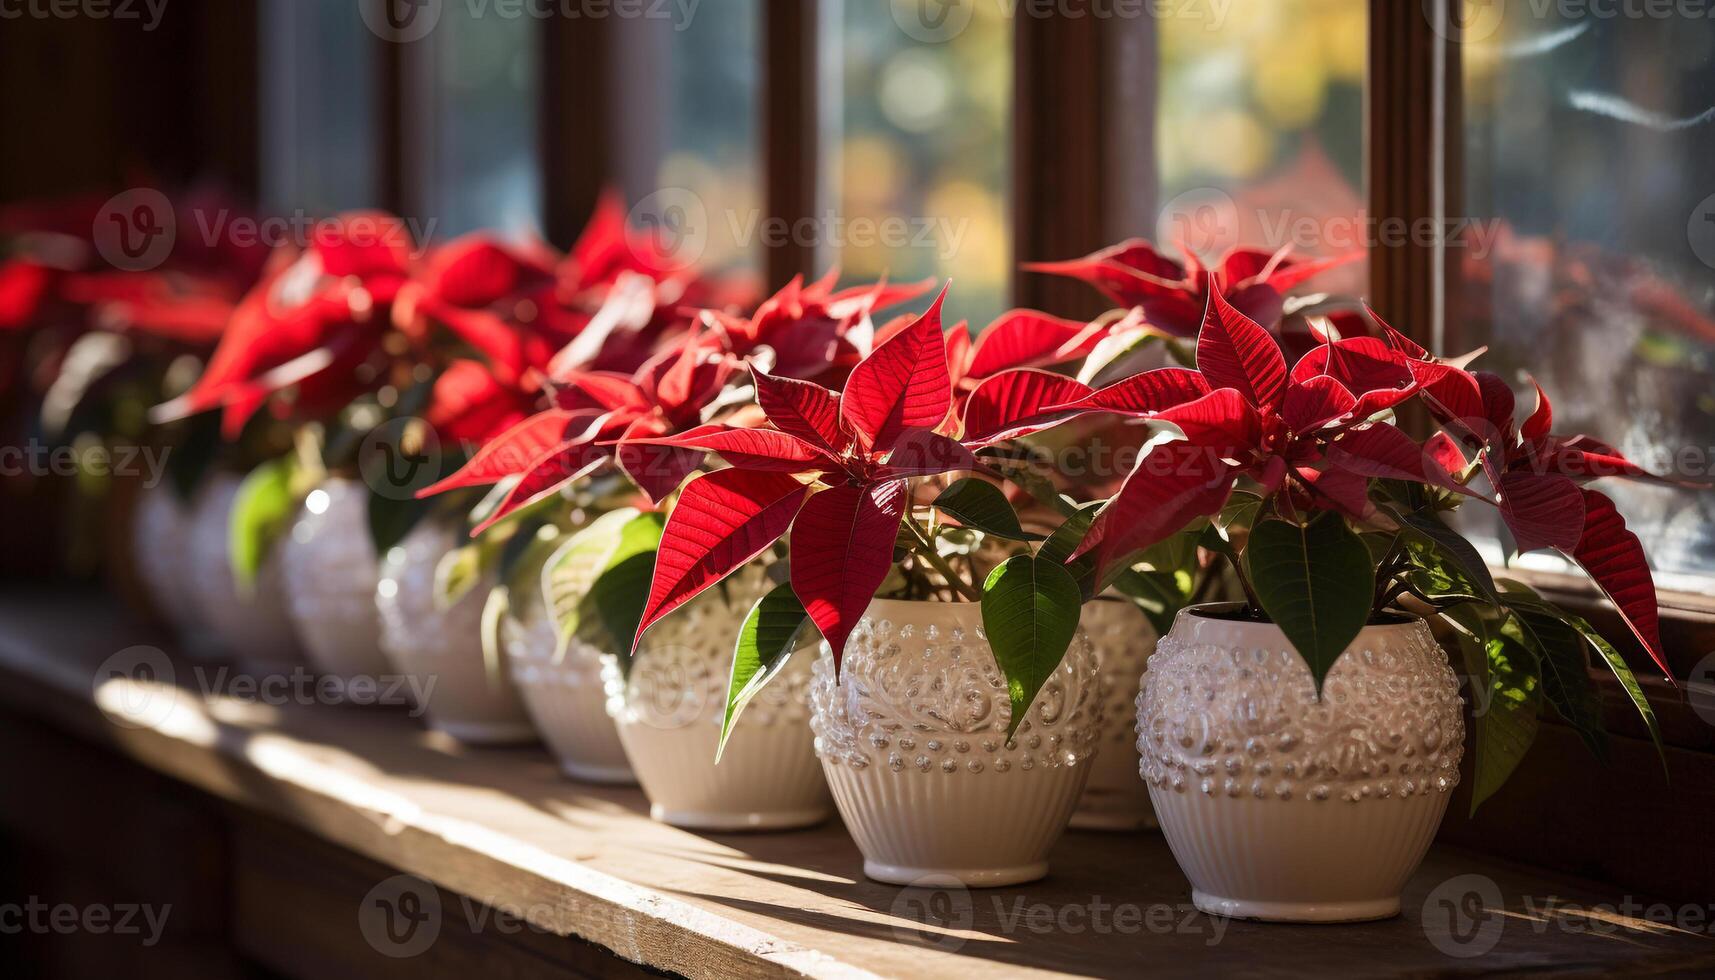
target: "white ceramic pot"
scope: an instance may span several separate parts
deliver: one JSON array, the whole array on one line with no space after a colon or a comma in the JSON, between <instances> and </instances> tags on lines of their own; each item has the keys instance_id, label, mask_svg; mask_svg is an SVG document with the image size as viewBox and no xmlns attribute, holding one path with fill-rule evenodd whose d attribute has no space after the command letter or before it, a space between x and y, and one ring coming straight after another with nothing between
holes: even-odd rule
<instances>
[{"instance_id":1,"label":"white ceramic pot","mask_svg":"<svg viewBox=\"0 0 1715 980\"><path fill-rule=\"evenodd\" d=\"M1047 681L1011 743L1004 737L1012 714L1006 684L986 640L979 604L875 599L850 636L836 684L831 653L825 644L816 664L812 700L816 748L841 815L864 856L864 873L875 880L904 885L953 879L967 886L997 886L1037 880L1048 872L1047 851L1062 834L1084 788L1102 726L1095 660L1081 630L1056 673Z\"/></svg>"},{"instance_id":2,"label":"white ceramic pot","mask_svg":"<svg viewBox=\"0 0 1715 980\"><path fill-rule=\"evenodd\" d=\"M145 486L139 493L132 525L132 552L137 572L150 603L166 622L182 635L198 629L201 624L192 582L193 565L189 544L193 511L166 482Z\"/></svg>"},{"instance_id":3,"label":"white ceramic pot","mask_svg":"<svg viewBox=\"0 0 1715 980\"><path fill-rule=\"evenodd\" d=\"M631 785L636 783L612 718L607 713L600 651L575 639L557 660L557 629L540 590L514 589L507 614L501 623L501 637L515 686L536 728L568 777L586 782ZM558 553L545 564L554 567Z\"/></svg>"},{"instance_id":4,"label":"white ceramic pot","mask_svg":"<svg viewBox=\"0 0 1715 980\"><path fill-rule=\"evenodd\" d=\"M459 545L456 529L440 522L423 521L383 556L374 598L380 615L380 645L392 672L405 676L411 691L425 695L421 708L430 727L471 745L521 744L535 741L536 734L502 662L495 677L486 666L482 646L482 611L495 579L491 572L446 609L439 608L434 593L435 571L440 558Z\"/></svg>"},{"instance_id":5,"label":"white ceramic pot","mask_svg":"<svg viewBox=\"0 0 1715 980\"><path fill-rule=\"evenodd\" d=\"M289 674L306 666L284 603L278 541L263 560L250 593L241 596L233 576L229 556L229 531L231 510L242 480L237 474L221 473L210 476L198 493L193 509L189 540L191 592L198 614L215 641L243 669L257 675Z\"/></svg>"},{"instance_id":6,"label":"white ceramic pot","mask_svg":"<svg viewBox=\"0 0 1715 980\"><path fill-rule=\"evenodd\" d=\"M1154 651L1157 637L1146 616L1130 601L1124 598L1100 597L1084 605L1080 624L1090 641L1098 665L1103 720L1100 749L1093 760L1089 780L1069 824L1074 830L1131 831L1156 827L1147 786L1139 777L1135 704L1149 655Z\"/></svg>"},{"instance_id":7,"label":"white ceramic pot","mask_svg":"<svg viewBox=\"0 0 1715 980\"><path fill-rule=\"evenodd\" d=\"M1139 749L1156 816L1176 859L1190 880L1196 907L1213 914L1282 921L1359 921L1397 915L1401 888L1424 856L1458 781L1464 733L1457 679L1425 623L1417 618L1365 628L1329 671L1318 699L1307 665L1274 624L1218 618L1232 605L1195 607L1182 611L1152 658L1138 702Z\"/></svg>"},{"instance_id":8,"label":"white ceramic pot","mask_svg":"<svg viewBox=\"0 0 1715 980\"><path fill-rule=\"evenodd\" d=\"M390 668L379 647L379 625L375 596L379 566L367 525L368 491L360 481L331 477L310 493L290 529L279 543L285 602L306 656L317 671L339 679L381 678Z\"/></svg>"},{"instance_id":9,"label":"white ceramic pot","mask_svg":"<svg viewBox=\"0 0 1715 980\"><path fill-rule=\"evenodd\" d=\"M631 767L649 799L653 818L683 828L716 831L789 829L814 825L831 817L832 810L807 723L811 657L800 650L777 678L754 697L738 719L718 766L715 760L737 633L752 604L768 590L769 582L760 567L741 568L721 586L707 591L653 626L624 679L612 655L602 658L609 707Z\"/></svg>"}]
</instances>

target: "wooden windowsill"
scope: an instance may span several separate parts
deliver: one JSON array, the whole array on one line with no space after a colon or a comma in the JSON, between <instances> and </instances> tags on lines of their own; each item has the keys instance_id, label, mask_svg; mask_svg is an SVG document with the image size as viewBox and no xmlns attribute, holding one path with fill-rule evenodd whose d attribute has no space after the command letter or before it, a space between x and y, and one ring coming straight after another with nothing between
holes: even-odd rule
<instances>
[{"instance_id":1,"label":"wooden windowsill","mask_svg":"<svg viewBox=\"0 0 1715 980\"><path fill-rule=\"evenodd\" d=\"M649 968L692 975L845 977L1002 975L1007 976L1347 972L1400 975L1527 970L1715 970L1715 944L1708 932L1651 924L1603 910L1598 924L1577 910L1626 900L1595 885L1438 845L1406 889L1404 915L1387 922L1348 926L1294 927L1212 919L1189 910L1189 889L1159 834L1068 834L1053 853L1053 876L1031 886L929 897L863 879L857 850L837 821L806 832L753 835L692 834L650 821L641 792L568 783L541 749L471 750L424 731L401 711L311 705L257 705L184 687L193 668L175 660L179 691L132 679L92 684L98 665L119 650L141 643L165 646L102 599L62 593L11 593L0 600L0 709L101 744L123 758L355 853L491 906L525 911L538 930L581 938ZM1498 946L1479 959L1450 958L1427 939L1424 918L1438 914L1437 885L1468 873L1491 879L1508 906ZM969 924L957 929L925 925L915 914L927 901L950 905ZM90 785L88 803L99 807L103 787Z\"/></svg>"}]
</instances>

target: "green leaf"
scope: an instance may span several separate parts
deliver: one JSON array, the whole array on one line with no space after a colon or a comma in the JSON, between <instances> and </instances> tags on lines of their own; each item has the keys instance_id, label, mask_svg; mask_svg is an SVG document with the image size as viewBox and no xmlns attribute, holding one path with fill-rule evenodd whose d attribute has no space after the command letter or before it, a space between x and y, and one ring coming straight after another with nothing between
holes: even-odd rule
<instances>
[{"instance_id":1,"label":"green leaf","mask_svg":"<svg viewBox=\"0 0 1715 980\"><path fill-rule=\"evenodd\" d=\"M503 641L501 633L502 625L510 606L509 589L502 584L491 589L485 600L481 615L480 628L481 645L484 661L486 678L492 689L498 689L503 682Z\"/></svg>"},{"instance_id":2,"label":"green leaf","mask_svg":"<svg viewBox=\"0 0 1715 980\"><path fill-rule=\"evenodd\" d=\"M396 496L378 493L370 489L367 500L367 526L377 554L384 554L404 539L431 509L431 502L410 497L401 499Z\"/></svg>"},{"instance_id":3,"label":"green leaf","mask_svg":"<svg viewBox=\"0 0 1715 980\"><path fill-rule=\"evenodd\" d=\"M1468 582L1474 584L1479 591L1476 596L1491 603L1499 601L1495 583L1487 566L1474 546L1465 538L1450 528L1432 513L1424 511L1402 514L1401 519L1412 530L1419 541L1425 541Z\"/></svg>"},{"instance_id":4,"label":"green leaf","mask_svg":"<svg viewBox=\"0 0 1715 980\"><path fill-rule=\"evenodd\" d=\"M628 676L631 663L630 653L647 601L652 582L654 566L666 518L659 510L640 514L628 521L621 530L618 542L592 584L588 599L594 606L607 635L608 650L616 655L623 673Z\"/></svg>"},{"instance_id":5,"label":"green leaf","mask_svg":"<svg viewBox=\"0 0 1715 980\"><path fill-rule=\"evenodd\" d=\"M472 590L482 578L484 570L484 549L481 542L472 541L443 554L436 564L433 583L433 598L436 609L443 611L449 609Z\"/></svg>"},{"instance_id":6,"label":"green leaf","mask_svg":"<svg viewBox=\"0 0 1715 980\"><path fill-rule=\"evenodd\" d=\"M1466 603L1443 612L1457 627L1453 633L1462 650L1473 688L1475 735L1474 779L1471 808L1472 813L1504 785L1532 745L1540 726L1541 689L1531 652L1506 634L1492 633L1474 607Z\"/></svg>"},{"instance_id":7,"label":"green leaf","mask_svg":"<svg viewBox=\"0 0 1715 980\"><path fill-rule=\"evenodd\" d=\"M718 763L740 715L749 701L784 669L797 645L803 627L811 620L789 584L781 584L765 595L751 608L738 633L726 704L716 756Z\"/></svg>"},{"instance_id":8,"label":"green leaf","mask_svg":"<svg viewBox=\"0 0 1715 980\"><path fill-rule=\"evenodd\" d=\"M1304 526L1278 519L1263 520L1252 531L1244 556L1245 569L1264 611L1306 660L1318 691L1329 670L1366 624L1370 616L1374 574L1367 547L1339 514L1325 512Z\"/></svg>"},{"instance_id":9,"label":"green leaf","mask_svg":"<svg viewBox=\"0 0 1715 980\"><path fill-rule=\"evenodd\" d=\"M981 604L982 620L997 662L1007 682L1012 711L1007 736L1013 737L1044 682L1059 666L1078 628L1083 598L1077 583L1062 564L1036 556L1018 555L998 566L987 579Z\"/></svg>"},{"instance_id":10,"label":"green leaf","mask_svg":"<svg viewBox=\"0 0 1715 980\"><path fill-rule=\"evenodd\" d=\"M1525 644L1536 657L1545 697L1563 719L1575 729L1591 751L1599 757L1606 757L1607 736L1602 724L1599 698L1590 678L1584 640L1581 634L1565 620L1564 614L1545 603L1522 596L1508 596L1505 606L1511 613L1500 632Z\"/></svg>"},{"instance_id":11,"label":"green leaf","mask_svg":"<svg viewBox=\"0 0 1715 980\"><path fill-rule=\"evenodd\" d=\"M1077 511L1078 505L1060 493L1051 481L1041 473L1038 467L1029 461L988 456L982 459L1008 480L1031 495L1038 503L1068 517Z\"/></svg>"},{"instance_id":12,"label":"green leaf","mask_svg":"<svg viewBox=\"0 0 1715 980\"><path fill-rule=\"evenodd\" d=\"M605 648L607 639L591 597L593 585L620 544L624 527L639 515L637 509L626 507L604 514L570 537L548 560L543 573L543 592L556 623L559 642L556 659L561 657L574 636L596 647Z\"/></svg>"},{"instance_id":13,"label":"green leaf","mask_svg":"<svg viewBox=\"0 0 1715 980\"><path fill-rule=\"evenodd\" d=\"M965 526L993 536L1015 541L1033 541L1042 539L1041 535L1027 533L1022 528L1016 513L1004 492L993 484L976 478L966 477L958 480L941 492L933 502L933 507L953 517Z\"/></svg>"},{"instance_id":14,"label":"green leaf","mask_svg":"<svg viewBox=\"0 0 1715 980\"><path fill-rule=\"evenodd\" d=\"M256 576L272 545L286 529L299 503L292 491L294 457L287 456L264 463L249 473L240 484L229 517L229 559L235 582L242 595L253 591Z\"/></svg>"},{"instance_id":15,"label":"green leaf","mask_svg":"<svg viewBox=\"0 0 1715 980\"><path fill-rule=\"evenodd\" d=\"M1064 564L1086 536L1100 507L1100 503L1087 503L1077 508L1049 537L1038 549L1038 556L1046 560Z\"/></svg>"},{"instance_id":16,"label":"green leaf","mask_svg":"<svg viewBox=\"0 0 1715 980\"><path fill-rule=\"evenodd\" d=\"M1568 623L1579 631L1600 656L1619 682L1633 705L1646 725L1663 766L1664 776L1668 770L1666 757L1657 718L1648 700L1630 669L1617 649L1586 620L1576 616L1567 616Z\"/></svg>"},{"instance_id":17,"label":"green leaf","mask_svg":"<svg viewBox=\"0 0 1715 980\"><path fill-rule=\"evenodd\" d=\"M1158 636L1165 636L1171 628L1174 619L1188 601L1190 577L1169 573L1128 569L1115 578L1113 588L1133 600L1150 621Z\"/></svg>"}]
</instances>

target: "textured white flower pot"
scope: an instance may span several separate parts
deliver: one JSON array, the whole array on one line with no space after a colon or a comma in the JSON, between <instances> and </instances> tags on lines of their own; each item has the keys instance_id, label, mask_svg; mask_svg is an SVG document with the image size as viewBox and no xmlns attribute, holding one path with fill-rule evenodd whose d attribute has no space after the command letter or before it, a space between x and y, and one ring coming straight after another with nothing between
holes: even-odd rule
<instances>
[{"instance_id":1,"label":"textured white flower pot","mask_svg":"<svg viewBox=\"0 0 1715 980\"><path fill-rule=\"evenodd\" d=\"M540 590L529 594L513 594L508 612L501 625L501 638L515 686L536 728L568 777L588 782L631 785L636 782L612 719L607 712L600 651L575 639L556 662L557 630ZM557 563L558 553L545 564L551 568Z\"/></svg>"},{"instance_id":2,"label":"textured white flower pot","mask_svg":"<svg viewBox=\"0 0 1715 980\"><path fill-rule=\"evenodd\" d=\"M1139 778L1135 703L1148 657L1154 651L1157 637L1147 618L1131 601L1122 598L1100 597L1084 605L1080 624L1090 641L1097 662L1103 721L1098 753L1092 761L1088 782L1069 826L1079 830L1130 831L1157 827L1146 784Z\"/></svg>"},{"instance_id":3,"label":"textured white flower pot","mask_svg":"<svg viewBox=\"0 0 1715 980\"><path fill-rule=\"evenodd\" d=\"M950 877L968 886L996 886L1034 881L1048 873L1047 853L1064 830L1084 788L1102 726L1095 660L1081 631L1010 743L1004 737L1012 714L1005 683L987 643L979 604L875 599L849 639L837 684L827 645L816 663L812 699L816 749L843 820L864 855L864 874L876 880L904 885Z\"/></svg>"},{"instance_id":4,"label":"textured white flower pot","mask_svg":"<svg viewBox=\"0 0 1715 980\"><path fill-rule=\"evenodd\" d=\"M181 635L190 633L202 626L192 580L193 564L189 543L193 512L191 507L181 500L169 484L161 482L145 486L140 492L133 518L132 531L132 552L138 575L152 606Z\"/></svg>"},{"instance_id":5,"label":"textured white flower pot","mask_svg":"<svg viewBox=\"0 0 1715 980\"><path fill-rule=\"evenodd\" d=\"M1195 907L1209 913L1277 921L1359 921L1397 915L1401 888L1424 856L1457 782L1464 735L1457 678L1425 623L1418 619L1366 627L1330 670L1318 701L1307 665L1273 624L1221 619L1199 613L1221 608L1205 606L1182 611L1152 658L1138 702L1139 748L1156 815L1177 861L1192 883Z\"/></svg>"},{"instance_id":6,"label":"textured white flower pot","mask_svg":"<svg viewBox=\"0 0 1715 980\"><path fill-rule=\"evenodd\" d=\"M229 472L211 475L199 492L193 506L189 539L191 595L200 619L215 641L242 669L258 675L288 674L305 665L283 598L279 547L271 548L248 595L240 595L232 573L229 557L230 515L242 478Z\"/></svg>"},{"instance_id":7,"label":"textured white flower pot","mask_svg":"<svg viewBox=\"0 0 1715 980\"><path fill-rule=\"evenodd\" d=\"M445 610L438 608L434 595L435 568L441 557L459 545L456 529L439 522L423 521L382 558L375 597L381 623L381 649L393 672L408 677L412 692L427 692L427 704L420 705L431 727L469 745L520 744L535 741L535 732L502 662L498 678L490 675L482 650L482 611L494 579L491 573Z\"/></svg>"},{"instance_id":8,"label":"textured white flower pot","mask_svg":"<svg viewBox=\"0 0 1715 980\"><path fill-rule=\"evenodd\" d=\"M279 546L286 606L307 657L318 672L348 680L355 677L381 678L390 668L379 647L379 625L375 594L378 578L378 564L367 523L368 491L361 482L331 477L311 493Z\"/></svg>"},{"instance_id":9,"label":"textured white flower pot","mask_svg":"<svg viewBox=\"0 0 1715 980\"><path fill-rule=\"evenodd\" d=\"M813 750L807 704L811 658L800 651L777 678L754 697L739 718L718 766L715 759L737 632L751 605L767 591L768 580L754 565L737 571L721 588L712 588L651 628L624 680L615 657L602 658L609 710L636 777L649 799L653 818L675 826L703 830L775 830L811 826L832 816L829 794Z\"/></svg>"}]
</instances>

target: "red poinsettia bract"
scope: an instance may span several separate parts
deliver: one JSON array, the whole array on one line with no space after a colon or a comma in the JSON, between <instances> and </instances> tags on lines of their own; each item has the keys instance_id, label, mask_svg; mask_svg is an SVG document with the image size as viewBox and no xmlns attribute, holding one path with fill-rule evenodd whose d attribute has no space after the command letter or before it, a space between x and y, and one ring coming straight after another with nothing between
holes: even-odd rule
<instances>
[{"instance_id":1,"label":"red poinsettia bract","mask_svg":"<svg viewBox=\"0 0 1715 980\"><path fill-rule=\"evenodd\" d=\"M1361 251L1320 260L1297 260L1289 257L1287 247L1273 253L1251 248L1234 248L1209 268L1182 246L1183 264L1161 254L1152 243L1142 239L1131 239L1075 260L1023 263L1025 269L1079 279L1095 287L1123 308L1141 308L1152 325L1173 336L1188 337L1197 335L1211 291L1219 289L1231 304L1254 320L1272 327L1281 317L1284 293L1327 270L1361 258Z\"/></svg>"},{"instance_id":2,"label":"red poinsettia bract","mask_svg":"<svg viewBox=\"0 0 1715 980\"><path fill-rule=\"evenodd\" d=\"M714 425L657 443L719 453L731 467L709 473L687 483L664 528L649 597L636 635L761 553L791 529L791 587L839 660L853 627L887 576L909 498L908 479L978 468L972 451L946 433L954 426L953 387L941 323L942 292L930 309L879 346L854 368L842 393L809 382L754 372L758 401L771 427L748 429Z\"/></svg>"}]
</instances>

